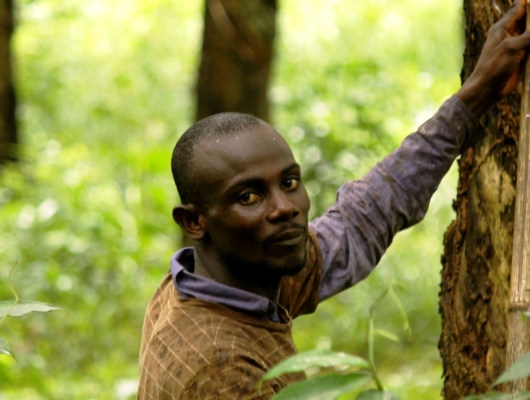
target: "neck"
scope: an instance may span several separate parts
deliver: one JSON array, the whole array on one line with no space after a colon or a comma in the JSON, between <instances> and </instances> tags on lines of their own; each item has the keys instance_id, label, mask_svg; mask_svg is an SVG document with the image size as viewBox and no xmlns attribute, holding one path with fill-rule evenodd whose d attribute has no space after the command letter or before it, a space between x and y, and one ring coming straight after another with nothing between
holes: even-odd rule
<instances>
[{"instance_id":1,"label":"neck","mask_svg":"<svg viewBox=\"0 0 530 400\"><path fill-rule=\"evenodd\" d=\"M256 273L256 271L243 272L227 265L215 254L206 250L202 244L195 242L194 273L216 282L255 294L266 298L277 304L282 276L273 276Z\"/></svg>"}]
</instances>

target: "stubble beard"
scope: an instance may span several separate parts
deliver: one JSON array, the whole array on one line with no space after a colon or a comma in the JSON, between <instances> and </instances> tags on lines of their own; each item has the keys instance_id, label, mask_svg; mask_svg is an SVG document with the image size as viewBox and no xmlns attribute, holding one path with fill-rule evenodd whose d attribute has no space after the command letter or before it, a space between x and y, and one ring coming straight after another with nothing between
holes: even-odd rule
<instances>
[{"instance_id":1,"label":"stubble beard","mask_svg":"<svg viewBox=\"0 0 530 400\"><path fill-rule=\"evenodd\" d=\"M218 253L223 261L233 273L242 278L251 280L262 279L266 281L280 279L286 276L293 276L299 273L305 267L307 260L307 251L304 251L299 260L296 260L286 265L277 264L268 259L264 258L256 260L243 257L236 251L230 251L226 249L217 249Z\"/></svg>"}]
</instances>

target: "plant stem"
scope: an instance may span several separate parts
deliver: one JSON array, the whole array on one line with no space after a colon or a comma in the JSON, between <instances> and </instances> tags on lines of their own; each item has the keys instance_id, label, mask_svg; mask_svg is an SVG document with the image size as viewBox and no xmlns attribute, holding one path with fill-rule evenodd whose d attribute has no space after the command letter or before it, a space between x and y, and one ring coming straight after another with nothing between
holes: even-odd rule
<instances>
[{"instance_id":1,"label":"plant stem","mask_svg":"<svg viewBox=\"0 0 530 400\"><path fill-rule=\"evenodd\" d=\"M367 336L368 346L368 360L372 374L374 380L379 391L384 391L384 388L378 376L374 360L374 329L373 324L372 313L370 313L369 317L368 338Z\"/></svg>"},{"instance_id":2,"label":"plant stem","mask_svg":"<svg viewBox=\"0 0 530 400\"><path fill-rule=\"evenodd\" d=\"M8 283L10 290L13 294L15 298L14 302L6 314L0 320L0 325L4 321L19 301L19 297L18 294L15 289L12 281L12 277L13 273L17 267L18 266L18 262L16 262L14 266L11 269L8 276Z\"/></svg>"}]
</instances>

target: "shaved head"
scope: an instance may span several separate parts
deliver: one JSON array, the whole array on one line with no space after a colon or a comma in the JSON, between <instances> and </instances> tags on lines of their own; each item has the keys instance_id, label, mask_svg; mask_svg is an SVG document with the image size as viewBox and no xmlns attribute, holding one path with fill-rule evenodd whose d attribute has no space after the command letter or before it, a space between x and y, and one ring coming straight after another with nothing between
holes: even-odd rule
<instances>
[{"instance_id":1,"label":"shaved head","mask_svg":"<svg viewBox=\"0 0 530 400\"><path fill-rule=\"evenodd\" d=\"M227 136L244 131L251 131L253 127L263 124L268 125L263 121L251 115L232 112L216 114L201 120L193 125L181 136L176 145L173 152L171 162L171 167L173 176L182 204L199 204L199 182L195 181L193 176L194 150L195 145L203 140L213 138Z\"/></svg>"}]
</instances>

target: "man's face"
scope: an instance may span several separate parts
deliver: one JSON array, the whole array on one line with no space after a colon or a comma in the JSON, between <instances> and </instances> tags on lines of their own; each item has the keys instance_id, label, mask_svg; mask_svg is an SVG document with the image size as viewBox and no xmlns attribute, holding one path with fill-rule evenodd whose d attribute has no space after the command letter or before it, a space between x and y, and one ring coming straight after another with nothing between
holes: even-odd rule
<instances>
[{"instance_id":1,"label":"man's face","mask_svg":"<svg viewBox=\"0 0 530 400\"><path fill-rule=\"evenodd\" d=\"M230 270L243 274L259 275L265 274L282 276L297 273L305 265L308 216L310 201L301 179L301 172L287 143L273 128L264 123L244 131L223 137L204 140L195 146L194 153L193 174L200 187L201 198L200 213L205 225L206 234L203 241L206 248Z\"/></svg>"}]
</instances>

